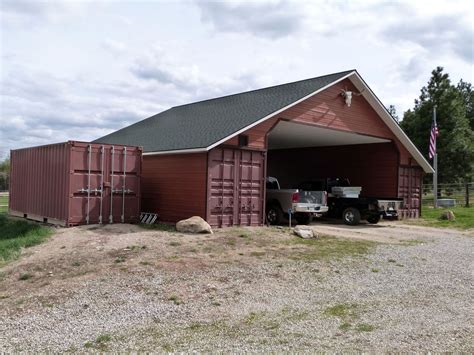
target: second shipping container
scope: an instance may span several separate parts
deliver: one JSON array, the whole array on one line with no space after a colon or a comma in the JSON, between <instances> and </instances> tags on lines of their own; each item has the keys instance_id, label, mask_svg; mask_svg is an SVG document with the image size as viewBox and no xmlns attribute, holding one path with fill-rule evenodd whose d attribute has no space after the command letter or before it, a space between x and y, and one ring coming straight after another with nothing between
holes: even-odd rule
<instances>
[{"instance_id":1,"label":"second shipping container","mask_svg":"<svg viewBox=\"0 0 474 355\"><path fill-rule=\"evenodd\" d=\"M9 200L9 214L64 226L86 224L115 223L138 223L140 215L140 178L142 166L142 148L131 146L99 144L73 141L62 143L15 150L11 150L11 182Z\"/></svg>"}]
</instances>

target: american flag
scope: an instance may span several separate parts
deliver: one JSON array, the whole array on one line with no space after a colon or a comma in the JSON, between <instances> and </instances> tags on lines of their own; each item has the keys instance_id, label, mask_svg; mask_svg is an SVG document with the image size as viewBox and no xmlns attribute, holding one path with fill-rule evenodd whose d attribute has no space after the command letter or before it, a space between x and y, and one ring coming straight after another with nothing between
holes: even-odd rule
<instances>
[{"instance_id":1,"label":"american flag","mask_svg":"<svg viewBox=\"0 0 474 355\"><path fill-rule=\"evenodd\" d=\"M436 153L436 139L439 134L435 116L434 115L430 132L429 155L429 158L432 159Z\"/></svg>"}]
</instances>

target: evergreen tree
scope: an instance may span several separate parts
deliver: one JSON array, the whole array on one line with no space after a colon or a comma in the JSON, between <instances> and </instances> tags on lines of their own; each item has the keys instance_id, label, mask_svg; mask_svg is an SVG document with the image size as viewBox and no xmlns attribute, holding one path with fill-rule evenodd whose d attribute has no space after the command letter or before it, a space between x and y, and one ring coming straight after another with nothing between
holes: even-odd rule
<instances>
[{"instance_id":1,"label":"evergreen tree","mask_svg":"<svg viewBox=\"0 0 474 355\"><path fill-rule=\"evenodd\" d=\"M387 110L395 121L398 123L399 122L399 118L395 107L394 105L390 105L387 109Z\"/></svg>"},{"instance_id":2,"label":"evergreen tree","mask_svg":"<svg viewBox=\"0 0 474 355\"><path fill-rule=\"evenodd\" d=\"M463 98L466 109L466 114L469 121L471 130L474 130L474 91L473 91L471 83L469 83L465 82L461 79L457 86L457 88L460 92Z\"/></svg>"},{"instance_id":3,"label":"evergreen tree","mask_svg":"<svg viewBox=\"0 0 474 355\"><path fill-rule=\"evenodd\" d=\"M401 126L410 138L426 158L428 158L429 139L434 107L436 104L437 110L437 121L439 133L437 141L438 163L438 178L440 183L447 183L463 181L469 178L473 170L474 148L473 140L474 136L467 116L468 108L465 103L464 95L460 89L452 85L448 74L443 72L443 67L438 67L432 71L432 76L427 85L422 88L419 99L415 99L415 108L405 112ZM463 85L464 89L467 93L467 85Z\"/></svg>"}]
</instances>

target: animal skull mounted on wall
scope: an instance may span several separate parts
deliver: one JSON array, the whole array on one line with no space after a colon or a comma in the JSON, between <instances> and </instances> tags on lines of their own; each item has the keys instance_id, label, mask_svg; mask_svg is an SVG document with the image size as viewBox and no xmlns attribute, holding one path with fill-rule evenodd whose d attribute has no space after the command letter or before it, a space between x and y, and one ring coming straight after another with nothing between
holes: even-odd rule
<instances>
[{"instance_id":1,"label":"animal skull mounted on wall","mask_svg":"<svg viewBox=\"0 0 474 355\"><path fill-rule=\"evenodd\" d=\"M341 89L342 93L340 95L344 97L346 105L349 107L351 106L352 100L353 95L357 96L361 96L364 90L362 92L358 93L357 93L347 90L347 88L345 89Z\"/></svg>"}]
</instances>

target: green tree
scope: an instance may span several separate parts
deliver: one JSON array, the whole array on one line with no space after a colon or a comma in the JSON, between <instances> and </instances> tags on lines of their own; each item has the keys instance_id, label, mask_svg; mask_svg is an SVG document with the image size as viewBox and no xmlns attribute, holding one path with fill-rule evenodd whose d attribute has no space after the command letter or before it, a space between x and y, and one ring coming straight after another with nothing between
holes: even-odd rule
<instances>
[{"instance_id":1,"label":"green tree","mask_svg":"<svg viewBox=\"0 0 474 355\"><path fill-rule=\"evenodd\" d=\"M387 110L394 120L398 123L399 121L399 119L396 109L394 105L390 105L387 109Z\"/></svg>"},{"instance_id":2,"label":"green tree","mask_svg":"<svg viewBox=\"0 0 474 355\"><path fill-rule=\"evenodd\" d=\"M0 162L0 172L4 172L9 173L10 169L10 161L8 158Z\"/></svg>"},{"instance_id":3,"label":"green tree","mask_svg":"<svg viewBox=\"0 0 474 355\"><path fill-rule=\"evenodd\" d=\"M466 108L466 115L470 123L470 126L471 130L474 130L474 91L473 91L471 83L466 82L461 79L457 86L457 88L460 92L464 101L464 104Z\"/></svg>"},{"instance_id":4,"label":"green tree","mask_svg":"<svg viewBox=\"0 0 474 355\"><path fill-rule=\"evenodd\" d=\"M8 159L3 160L5 161L0 162L0 191L7 190L8 190L8 180L10 169L10 160Z\"/></svg>"},{"instance_id":5,"label":"green tree","mask_svg":"<svg viewBox=\"0 0 474 355\"><path fill-rule=\"evenodd\" d=\"M436 104L437 110L437 121L439 133L437 141L438 163L438 178L441 183L459 182L469 178L472 174L474 154L473 134L467 115L468 110L462 91L452 85L448 74L443 72L443 67L438 67L432 71L432 76L427 85L423 87L419 98L415 100L415 107L405 112L403 120L400 125L421 152L428 158L429 139L434 107Z\"/></svg>"}]
</instances>

